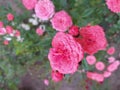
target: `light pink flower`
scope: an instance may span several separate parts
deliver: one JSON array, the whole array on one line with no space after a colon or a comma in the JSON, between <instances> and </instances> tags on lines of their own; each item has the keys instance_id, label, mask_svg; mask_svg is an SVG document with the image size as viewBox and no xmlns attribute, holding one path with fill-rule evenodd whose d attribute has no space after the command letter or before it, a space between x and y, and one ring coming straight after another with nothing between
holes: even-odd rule
<instances>
[{"instance_id":1,"label":"light pink flower","mask_svg":"<svg viewBox=\"0 0 120 90\"><path fill-rule=\"evenodd\" d=\"M115 48L114 47L110 47L107 51L107 52L109 55L113 55L115 52Z\"/></svg>"},{"instance_id":2,"label":"light pink flower","mask_svg":"<svg viewBox=\"0 0 120 90\"><path fill-rule=\"evenodd\" d=\"M13 28L10 26L6 26L6 32L9 34L13 33Z\"/></svg>"},{"instance_id":3,"label":"light pink flower","mask_svg":"<svg viewBox=\"0 0 120 90\"><path fill-rule=\"evenodd\" d=\"M2 21L0 21L0 27L1 29L4 25Z\"/></svg>"},{"instance_id":4,"label":"light pink flower","mask_svg":"<svg viewBox=\"0 0 120 90\"><path fill-rule=\"evenodd\" d=\"M14 17L15 16L11 13L8 13L7 16L7 20L9 21L13 21Z\"/></svg>"},{"instance_id":5,"label":"light pink flower","mask_svg":"<svg viewBox=\"0 0 120 90\"><path fill-rule=\"evenodd\" d=\"M38 28L37 27L36 32L39 36L42 36L44 34L44 30L40 29L42 28Z\"/></svg>"},{"instance_id":6,"label":"light pink flower","mask_svg":"<svg viewBox=\"0 0 120 90\"><path fill-rule=\"evenodd\" d=\"M6 29L4 28L0 28L0 35L5 35L6 33Z\"/></svg>"},{"instance_id":7,"label":"light pink flower","mask_svg":"<svg viewBox=\"0 0 120 90\"><path fill-rule=\"evenodd\" d=\"M55 13L55 9L54 5L51 0L39 0L35 7L35 10L36 16L43 20L47 20L51 18L54 14Z\"/></svg>"},{"instance_id":8,"label":"light pink flower","mask_svg":"<svg viewBox=\"0 0 120 90\"><path fill-rule=\"evenodd\" d=\"M22 0L23 5L24 5L27 10L32 10L35 6L37 2L37 0Z\"/></svg>"},{"instance_id":9,"label":"light pink flower","mask_svg":"<svg viewBox=\"0 0 120 90\"><path fill-rule=\"evenodd\" d=\"M62 10L56 13L55 14L53 18L51 19L52 27L58 31L62 31L63 32L67 30L68 30L68 28L72 26L72 19L71 18L66 11Z\"/></svg>"},{"instance_id":10,"label":"light pink flower","mask_svg":"<svg viewBox=\"0 0 120 90\"><path fill-rule=\"evenodd\" d=\"M82 60L83 56L83 51L81 46L79 46L81 45L77 43L71 35L63 33L64 32L57 32L52 41L52 47L54 47L50 49L48 56L50 63L51 66L53 70L56 70L61 73L66 74L73 73L77 71L78 67L78 63Z\"/></svg>"},{"instance_id":11,"label":"light pink flower","mask_svg":"<svg viewBox=\"0 0 120 90\"><path fill-rule=\"evenodd\" d=\"M15 30L15 37L19 37L21 35L19 30Z\"/></svg>"},{"instance_id":12,"label":"light pink flower","mask_svg":"<svg viewBox=\"0 0 120 90\"><path fill-rule=\"evenodd\" d=\"M104 77L107 78L111 76L111 72L107 71L106 70L103 74Z\"/></svg>"},{"instance_id":13,"label":"light pink flower","mask_svg":"<svg viewBox=\"0 0 120 90\"><path fill-rule=\"evenodd\" d=\"M69 34L71 34L73 36L78 36L79 34L79 27L74 25L71 27L70 26L69 32L68 30Z\"/></svg>"},{"instance_id":14,"label":"light pink flower","mask_svg":"<svg viewBox=\"0 0 120 90\"><path fill-rule=\"evenodd\" d=\"M100 71L104 70L105 66L105 64L103 62L99 61L98 61L95 66L97 70L101 70Z\"/></svg>"},{"instance_id":15,"label":"light pink flower","mask_svg":"<svg viewBox=\"0 0 120 90\"><path fill-rule=\"evenodd\" d=\"M104 76L101 74L96 73L92 72L88 72L86 73L88 78L94 80L98 82L103 82L104 80Z\"/></svg>"},{"instance_id":16,"label":"light pink flower","mask_svg":"<svg viewBox=\"0 0 120 90\"><path fill-rule=\"evenodd\" d=\"M63 74L56 71L52 71L52 79L54 82L58 82L62 80L64 77L64 75Z\"/></svg>"},{"instance_id":17,"label":"light pink flower","mask_svg":"<svg viewBox=\"0 0 120 90\"><path fill-rule=\"evenodd\" d=\"M95 76L95 80L98 82L103 82L104 80L104 76L101 74L96 73Z\"/></svg>"},{"instance_id":18,"label":"light pink flower","mask_svg":"<svg viewBox=\"0 0 120 90\"><path fill-rule=\"evenodd\" d=\"M10 44L9 43L9 41L8 40L4 40L3 44L6 45Z\"/></svg>"},{"instance_id":19,"label":"light pink flower","mask_svg":"<svg viewBox=\"0 0 120 90\"><path fill-rule=\"evenodd\" d=\"M112 72L118 69L119 64L120 66L120 61L117 60L115 61L108 66L107 69L108 71Z\"/></svg>"},{"instance_id":20,"label":"light pink flower","mask_svg":"<svg viewBox=\"0 0 120 90\"><path fill-rule=\"evenodd\" d=\"M47 87L49 84L49 80L48 79L44 79L44 83Z\"/></svg>"},{"instance_id":21,"label":"light pink flower","mask_svg":"<svg viewBox=\"0 0 120 90\"><path fill-rule=\"evenodd\" d=\"M115 61L115 57L112 56L108 58L109 61L107 62L111 63Z\"/></svg>"},{"instance_id":22,"label":"light pink flower","mask_svg":"<svg viewBox=\"0 0 120 90\"><path fill-rule=\"evenodd\" d=\"M87 62L90 66L91 65L95 64L96 60L96 57L92 55L90 55L86 57Z\"/></svg>"},{"instance_id":23,"label":"light pink flower","mask_svg":"<svg viewBox=\"0 0 120 90\"><path fill-rule=\"evenodd\" d=\"M107 46L107 42L104 31L102 27L98 25L93 26L89 25L86 26L81 28L80 31L80 37L76 38L76 39L82 46L85 52L89 54L94 54L98 52L100 50L105 50L106 46Z\"/></svg>"},{"instance_id":24,"label":"light pink flower","mask_svg":"<svg viewBox=\"0 0 120 90\"><path fill-rule=\"evenodd\" d=\"M120 0L106 0L106 3L108 7L112 12L116 13L120 13Z\"/></svg>"}]
</instances>

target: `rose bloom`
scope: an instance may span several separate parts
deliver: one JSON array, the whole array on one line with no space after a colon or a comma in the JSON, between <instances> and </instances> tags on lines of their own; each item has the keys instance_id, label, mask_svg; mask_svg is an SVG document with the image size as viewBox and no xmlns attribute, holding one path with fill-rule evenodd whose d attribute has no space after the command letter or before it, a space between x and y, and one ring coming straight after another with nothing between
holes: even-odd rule
<instances>
[{"instance_id":1,"label":"rose bloom","mask_svg":"<svg viewBox=\"0 0 120 90\"><path fill-rule=\"evenodd\" d=\"M0 35L2 35L6 34L6 29L4 28L0 28Z\"/></svg>"},{"instance_id":2,"label":"rose bloom","mask_svg":"<svg viewBox=\"0 0 120 90\"><path fill-rule=\"evenodd\" d=\"M40 18L42 20L47 20L51 18L54 14L55 13L55 9L54 5L51 0L39 0L37 4L35 6L35 10L36 16Z\"/></svg>"},{"instance_id":3,"label":"rose bloom","mask_svg":"<svg viewBox=\"0 0 120 90\"><path fill-rule=\"evenodd\" d=\"M9 34L13 33L13 28L10 26L6 26L6 32Z\"/></svg>"},{"instance_id":4,"label":"rose bloom","mask_svg":"<svg viewBox=\"0 0 120 90\"><path fill-rule=\"evenodd\" d=\"M115 57L112 56L108 58L109 61L107 62L111 63L115 61Z\"/></svg>"},{"instance_id":5,"label":"rose bloom","mask_svg":"<svg viewBox=\"0 0 120 90\"><path fill-rule=\"evenodd\" d=\"M106 0L106 3L108 7L112 12L116 13L120 13L120 0Z\"/></svg>"},{"instance_id":6,"label":"rose bloom","mask_svg":"<svg viewBox=\"0 0 120 90\"><path fill-rule=\"evenodd\" d=\"M112 73L108 71L105 71L103 74L104 77L106 78L110 77Z\"/></svg>"},{"instance_id":7,"label":"rose bloom","mask_svg":"<svg viewBox=\"0 0 120 90\"><path fill-rule=\"evenodd\" d=\"M15 37L19 37L21 35L19 30L15 30Z\"/></svg>"},{"instance_id":8,"label":"rose bloom","mask_svg":"<svg viewBox=\"0 0 120 90\"><path fill-rule=\"evenodd\" d=\"M7 16L7 20L9 21L13 21L14 17L14 15L10 13L8 13Z\"/></svg>"},{"instance_id":9,"label":"rose bloom","mask_svg":"<svg viewBox=\"0 0 120 90\"><path fill-rule=\"evenodd\" d=\"M105 49L107 45L107 41L104 33L103 28L98 25L93 26L87 25L89 26L82 27L80 30L80 37L75 39L82 45L82 46L85 52L89 54L94 54L98 52L100 50L104 50Z\"/></svg>"},{"instance_id":10,"label":"rose bloom","mask_svg":"<svg viewBox=\"0 0 120 90\"><path fill-rule=\"evenodd\" d=\"M89 65L91 65L95 64L96 60L96 57L92 55L90 55L86 57L86 60Z\"/></svg>"},{"instance_id":11,"label":"rose bloom","mask_svg":"<svg viewBox=\"0 0 120 90\"><path fill-rule=\"evenodd\" d=\"M0 21L0 27L1 29L4 25L2 21Z\"/></svg>"},{"instance_id":12,"label":"rose bloom","mask_svg":"<svg viewBox=\"0 0 120 90\"><path fill-rule=\"evenodd\" d=\"M52 79L54 82L58 82L62 80L64 77L64 75L63 74L56 71L52 71Z\"/></svg>"},{"instance_id":13,"label":"rose bloom","mask_svg":"<svg viewBox=\"0 0 120 90\"><path fill-rule=\"evenodd\" d=\"M63 33L64 32L57 32L52 41L52 47L54 47L50 49L48 56L50 63L51 66L53 70L56 70L61 73L66 74L73 73L77 71L78 67L78 63L82 60L83 56L83 51L80 44L77 43L71 35Z\"/></svg>"},{"instance_id":14,"label":"rose bloom","mask_svg":"<svg viewBox=\"0 0 120 90\"><path fill-rule=\"evenodd\" d=\"M73 36L78 36L79 34L79 27L74 25L75 26L70 27L69 32L68 30L69 34L71 34Z\"/></svg>"},{"instance_id":15,"label":"rose bloom","mask_svg":"<svg viewBox=\"0 0 120 90\"><path fill-rule=\"evenodd\" d=\"M107 52L109 55L113 55L115 52L115 48L114 47L110 47L107 51Z\"/></svg>"},{"instance_id":16,"label":"rose bloom","mask_svg":"<svg viewBox=\"0 0 120 90\"><path fill-rule=\"evenodd\" d=\"M44 83L47 87L49 84L49 80L47 79L46 80L45 78Z\"/></svg>"},{"instance_id":17,"label":"rose bloom","mask_svg":"<svg viewBox=\"0 0 120 90\"><path fill-rule=\"evenodd\" d=\"M104 70L105 66L105 64L103 62L99 61L98 61L95 66L97 70L101 70L100 71Z\"/></svg>"},{"instance_id":18,"label":"rose bloom","mask_svg":"<svg viewBox=\"0 0 120 90\"><path fill-rule=\"evenodd\" d=\"M9 43L9 41L8 40L4 40L3 44L6 45L10 44Z\"/></svg>"},{"instance_id":19,"label":"rose bloom","mask_svg":"<svg viewBox=\"0 0 120 90\"><path fill-rule=\"evenodd\" d=\"M89 79L96 80L98 82L103 82L104 80L104 76L101 74L100 74L93 72L87 72L86 74Z\"/></svg>"},{"instance_id":20,"label":"rose bloom","mask_svg":"<svg viewBox=\"0 0 120 90\"><path fill-rule=\"evenodd\" d=\"M42 28L38 28L37 27L36 32L39 36L42 36L44 34L44 30L40 29Z\"/></svg>"},{"instance_id":21,"label":"rose bloom","mask_svg":"<svg viewBox=\"0 0 120 90\"><path fill-rule=\"evenodd\" d=\"M35 6L37 2L37 0L22 0L23 5L24 5L27 10L32 10Z\"/></svg>"},{"instance_id":22,"label":"rose bloom","mask_svg":"<svg viewBox=\"0 0 120 90\"><path fill-rule=\"evenodd\" d=\"M108 71L112 72L118 69L119 64L120 66L120 61L117 60L115 61L108 66L107 69Z\"/></svg>"},{"instance_id":23,"label":"rose bloom","mask_svg":"<svg viewBox=\"0 0 120 90\"><path fill-rule=\"evenodd\" d=\"M72 26L72 20L70 16L71 15L67 15L69 14L65 11L63 10L60 11L55 13L54 17L51 19L52 27L58 31L64 32L65 31L70 27Z\"/></svg>"}]
</instances>

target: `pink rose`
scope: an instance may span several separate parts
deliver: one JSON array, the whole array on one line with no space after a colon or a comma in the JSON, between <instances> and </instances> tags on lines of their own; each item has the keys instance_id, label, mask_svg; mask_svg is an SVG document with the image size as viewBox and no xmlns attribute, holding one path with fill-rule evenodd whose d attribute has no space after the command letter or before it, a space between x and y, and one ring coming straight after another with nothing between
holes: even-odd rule
<instances>
[{"instance_id":1,"label":"pink rose","mask_svg":"<svg viewBox=\"0 0 120 90\"><path fill-rule=\"evenodd\" d=\"M55 9L54 5L51 0L39 0L35 7L35 10L36 16L43 20L47 20L51 18L54 14L55 13Z\"/></svg>"},{"instance_id":2,"label":"pink rose","mask_svg":"<svg viewBox=\"0 0 120 90\"><path fill-rule=\"evenodd\" d=\"M108 58L108 62L111 63L113 63L115 61L115 57L112 56Z\"/></svg>"},{"instance_id":3,"label":"pink rose","mask_svg":"<svg viewBox=\"0 0 120 90\"><path fill-rule=\"evenodd\" d=\"M86 73L88 78L94 80L98 82L103 82L104 80L104 76L101 74L93 72L88 72Z\"/></svg>"},{"instance_id":4,"label":"pink rose","mask_svg":"<svg viewBox=\"0 0 120 90\"><path fill-rule=\"evenodd\" d=\"M9 34L13 33L13 28L10 26L6 26L6 32Z\"/></svg>"},{"instance_id":5,"label":"pink rose","mask_svg":"<svg viewBox=\"0 0 120 90\"><path fill-rule=\"evenodd\" d=\"M116 13L120 13L120 0L106 0L106 3L108 7L112 12Z\"/></svg>"},{"instance_id":6,"label":"pink rose","mask_svg":"<svg viewBox=\"0 0 120 90\"><path fill-rule=\"evenodd\" d=\"M68 30L69 34L71 34L73 36L78 36L79 34L79 27L77 26L72 26L71 28L70 26L69 32Z\"/></svg>"},{"instance_id":7,"label":"pink rose","mask_svg":"<svg viewBox=\"0 0 120 90\"><path fill-rule=\"evenodd\" d=\"M15 37L19 37L20 36L20 32L21 31L17 30L15 32Z\"/></svg>"},{"instance_id":8,"label":"pink rose","mask_svg":"<svg viewBox=\"0 0 120 90\"><path fill-rule=\"evenodd\" d=\"M51 19L52 27L58 31L62 31L63 32L67 30L68 30L68 28L72 26L72 20L70 16L69 17L68 13L63 10L60 11L56 13L55 14L53 18Z\"/></svg>"},{"instance_id":9,"label":"pink rose","mask_svg":"<svg viewBox=\"0 0 120 90\"><path fill-rule=\"evenodd\" d=\"M120 61L114 61L114 62L110 64L107 68L108 71L112 72L118 69L119 64L120 66Z\"/></svg>"},{"instance_id":10,"label":"pink rose","mask_svg":"<svg viewBox=\"0 0 120 90\"><path fill-rule=\"evenodd\" d=\"M96 60L96 57L92 55L90 55L86 57L86 60L89 65L91 65L95 64Z\"/></svg>"},{"instance_id":11,"label":"pink rose","mask_svg":"<svg viewBox=\"0 0 120 90\"><path fill-rule=\"evenodd\" d=\"M32 10L35 6L37 2L37 0L22 0L23 5L24 5L27 10Z\"/></svg>"},{"instance_id":12,"label":"pink rose","mask_svg":"<svg viewBox=\"0 0 120 90\"><path fill-rule=\"evenodd\" d=\"M0 28L0 35L2 35L6 34L6 29L4 28Z\"/></svg>"},{"instance_id":13,"label":"pink rose","mask_svg":"<svg viewBox=\"0 0 120 90\"><path fill-rule=\"evenodd\" d=\"M1 29L4 25L2 21L0 21L0 27Z\"/></svg>"},{"instance_id":14,"label":"pink rose","mask_svg":"<svg viewBox=\"0 0 120 90\"><path fill-rule=\"evenodd\" d=\"M56 71L52 71L52 79L54 82L58 82L62 80L64 77L64 75Z\"/></svg>"},{"instance_id":15,"label":"pink rose","mask_svg":"<svg viewBox=\"0 0 120 90\"><path fill-rule=\"evenodd\" d=\"M9 41L8 40L4 40L3 44L6 45L10 44L9 43Z\"/></svg>"},{"instance_id":16,"label":"pink rose","mask_svg":"<svg viewBox=\"0 0 120 90\"><path fill-rule=\"evenodd\" d=\"M114 47L110 47L107 51L107 52L109 55L113 55L115 52L115 48Z\"/></svg>"},{"instance_id":17,"label":"pink rose","mask_svg":"<svg viewBox=\"0 0 120 90\"><path fill-rule=\"evenodd\" d=\"M95 66L97 70L101 70L100 71L104 70L105 66L105 64L103 62L99 61L98 61Z\"/></svg>"},{"instance_id":18,"label":"pink rose","mask_svg":"<svg viewBox=\"0 0 120 90\"><path fill-rule=\"evenodd\" d=\"M44 83L47 87L49 84L49 80L47 79L46 80L45 78Z\"/></svg>"},{"instance_id":19,"label":"pink rose","mask_svg":"<svg viewBox=\"0 0 120 90\"><path fill-rule=\"evenodd\" d=\"M7 20L9 21L13 21L14 17L14 15L10 13L8 13L7 16Z\"/></svg>"},{"instance_id":20,"label":"pink rose","mask_svg":"<svg viewBox=\"0 0 120 90\"><path fill-rule=\"evenodd\" d=\"M104 50L106 48L107 44L107 42L103 28L98 25L93 26L87 25L89 26L82 27L80 30L80 37L75 39L82 45L82 46L85 52L89 54L94 54L98 52L100 50Z\"/></svg>"},{"instance_id":21,"label":"pink rose","mask_svg":"<svg viewBox=\"0 0 120 90\"><path fill-rule=\"evenodd\" d=\"M61 73L66 74L72 73L76 72L78 67L78 63L82 60L83 56L83 51L80 44L77 43L71 35L60 32L58 32L54 37L52 41L52 46L54 47L50 49L48 56L50 63L51 66L53 70L56 70Z\"/></svg>"},{"instance_id":22,"label":"pink rose","mask_svg":"<svg viewBox=\"0 0 120 90\"><path fill-rule=\"evenodd\" d=\"M103 74L104 77L106 78L110 77L112 73L108 71L105 71Z\"/></svg>"},{"instance_id":23,"label":"pink rose","mask_svg":"<svg viewBox=\"0 0 120 90\"><path fill-rule=\"evenodd\" d=\"M40 29L42 28L38 28L37 27L36 32L39 36L42 36L44 34L44 30Z\"/></svg>"}]
</instances>

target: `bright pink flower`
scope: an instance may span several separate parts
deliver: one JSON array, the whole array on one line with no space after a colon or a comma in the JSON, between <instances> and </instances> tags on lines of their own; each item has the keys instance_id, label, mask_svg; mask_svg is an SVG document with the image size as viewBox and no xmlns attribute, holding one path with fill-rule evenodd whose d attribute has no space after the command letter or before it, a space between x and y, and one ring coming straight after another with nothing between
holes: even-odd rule
<instances>
[{"instance_id":1,"label":"bright pink flower","mask_svg":"<svg viewBox=\"0 0 120 90\"><path fill-rule=\"evenodd\" d=\"M71 34L73 36L78 36L79 34L79 27L77 26L72 26L71 28L70 26L69 32L68 30L69 34Z\"/></svg>"},{"instance_id":2,"label":"bright pink flower","mask_svg":"<svg viewBox=\"0 0 120 90\"><path fill-rule=\"evenodd\" d=\"M96 73L92 72L88 72L86 73L88 78L94 80L96 80L98 82L103 82L104 80L104 76L101 74Z\"/></svg>"},{"instance_id":3,"label":"bright pink flower","mask_svg":"<svg viewBox=\"0 0 120 90\"><path fill-rule=\"evenodd\" d=\"M118 69L118 67L120 64L120 62L116 60L117 61L115 61L108 66L107 69L108 71L112 72Z\"/></svg>"},{"instance_id":4,"label":"bright pink flower","mask_svg":"<svg viewBox=\"0 0 120 90\"><path fill-rule=\"evenodd\" d=\"M112 57L112 56L108 58L109 61L107 62L111 63L115 61L115 57Z\"/></svg>"},{"instance_id":5,"label":"bright pink flower","mask_svg":"<svg viewBox=\"0 0 120 90\"><path fill-rule=\"evenodd\" d=\"M10 13L8 13L7 16L7 20L9 21L13 21L14 17L14 15Z\"/></svg>"},{"instance_id":6,"label":"bright pink flower","mask_svg":"<svg viewBox=\"0 0 120 90\"><path fill-rule=\"evenodd\" d=\"M100 50L104 50L105 49L107 45L107 41L105 37L105 35L103 29L103 28L98 25L92 26L89 25L89 26L82 27L80 30L80 35L81 37L75 39L82 45L82 46L85 52L89 54L93 54L98 52Z\"/></svg>"},{"instance_id":7,"label":"bright pink flower","mask_svg":"<svg viewBox=\"0 0 120 90\"><path fill-rule=\"evenodd\" d=\"M35 7L35 12L38 17L43 20L47 20L51 18L54 14L55 13L55 9L54 5L51 0L39 0Z\"/></svg>"},{"instance_id":8,"label":"bright pink flower","mask_svg":"<svg viewBox=\"0 0 120 90\"><path fill-rule=\"evenodd\" d=\"M115 48L114 47L110 47L107 51L107 52L109 55L113 55L115 52Z\"/></svg>"},{"instance_id":9,"label":"bright pink flower","mask_svg":"<svg viewBox=\"0 0 120 90\"><path fill-rule=\"evenodd\" d=\"M35 6L37 2L37 0L22 0L23 5L24 5L27 10L32 10Z\"/></svg>"},{"instance_id":10,"label":"bright pink flower","mask_svg":"<svg viewBox=\"0 0 120 90\"><path fill-rule=\"evenodd\" d=\"M56 71L52 71L52 79L54 82L58 82L62 80L64 77L64 75L63 74Z\"/></svg>"},{"instance_id":11,"label":"bright pink flower","mask_svg":"<svg viewBox=\"0 0 120 90\"><path fill-rule=\"evenodd\" d=\"M36 32L39 36L42 36L44 34L44 30L40 29L42 28L38 28L37 27Z\"/></svg>"},{"instance_id":12,"label":"bright pink flower","mask_svg":"<svg viewBox=\"0 0 120 90\"><path fill-rule=\"evenodd\" d=\"M78 68L78 63L82 60L83 56L83 51L80 44L77 43L71 35L60 32L57 32L52 41L52 46L54 47L50 49L48 56L52 69L55 70L59 71L60 73L67 74L76 72Z\"/></svg>"},{"instance_id":13,"label":"bright pink flower","mask_svg":"<svg viewBox=\"0 0 120 90\"><path fill-rule=\"evenodd\" d=\"M95 64L96 60L96 57L92 55L90 55L86 57L87 62L90 66L91 65Z\"/></svg>"},{"instance_id":14,"label":"bright pink flower","mask_svg":"<svg viewBox=\"0 0 120 90\"><path fill-rule=\"evenodd\" d=\"M0 28L0 35L5 35L6 33L6 29L4 28Z\"/></svg>"},{"instance_id":15,"label":"bright pink flower","mask_svg":"<svg viewBox=\"0 0 120 90\"><path fill-rule=\"evenodd\" d=\"M105 64L103 62L99 61L98 61L95 66L97 70L101 70L100 71L104 70L105 66Z\"/></svg>"},{"instance_id":16,"label":"bright pink flower","mask_svg":"<svg viewBox=\"0 0 120 90\"><path fill-rule=\"evenodd\" d=\"M8 40L4 40L3 44L6 45L10 44L9 43L9 41Z\"/></svg>"},{"instance_id":17,"label":"bright pink flower","mask_svg":"<svg viewBox=\"0 0 120 90\"><path fill-rule=\"evenodd\" d=\"M53 18L51 19L52 27L58 31L62 31L63 32L67 30L68 30L68 28L72 26L72 19L71 18L66 11L62 10L56 13L55 14Z\"/></svg>"},{"instance_id":18,"label":"bright pink flower","mask_svg":"<svg viewBox=\"0 0 120 90\"><path fill-rule=\"evenodd\" d=\"M106 3L108 7L112 12L116 13L120 13L120 0L106 0Z\"/></svg>"},{"instance_id":19,"label":"bright pink flower","mask_svg":"<svg viewBox=\"0 0 120 90\"><path fill-rule=\"evenodd\" d=\"M47 79L46 80L45 78L44 83L47 87L49 84L49 80Z\"/></svg>"},{"instance_id":20,"label":"bright pink flower","mask_svg":"<svg viewBox=\"0 0 120 90\"><path fill-rule=\"evenodd\" d=\"M0 21L0 27L1 29L4 25L2 21Z\"/></svg>"},{"instance_id":21,"label":"bright pink flower","mask_svg":"<svg viewBox=\"0 0 120 90\"><path fill-rule=\"evenodd\" d=\"M104 76L101 74L96 73L95 76L95 80L98 82L103 82L104 80Z\"/></svg>"},{"instance_id":22,"label":"bright pink flower","mask_svg":"<svg viewBox=\"0 0 120 90\"><path fill-rule=\"evenodd\" d=\"M18 30L15 31L15 36L18 37L20 36L20 31Z\"/></svg>"},{"instance_id":23,"label":"bright pink flower","mask_svg":"<svg viewBox=\"0 0 120 90\"><path fill-rule=\"evenodd\" d=\"M13 28L10 26L6 26L6 32L9 34L13 33Z\"/></svg>"},{"instance_id":24,"label":"bright pink flower","mask_svg":"<svg viewBox=\"0 0 120 90\"><path fill-rule=\"evenodd\" d=\"M111 76L111 72L107 71L106 70L103 74L104 77L107 78Z\"/></svg>"}]
</instances>

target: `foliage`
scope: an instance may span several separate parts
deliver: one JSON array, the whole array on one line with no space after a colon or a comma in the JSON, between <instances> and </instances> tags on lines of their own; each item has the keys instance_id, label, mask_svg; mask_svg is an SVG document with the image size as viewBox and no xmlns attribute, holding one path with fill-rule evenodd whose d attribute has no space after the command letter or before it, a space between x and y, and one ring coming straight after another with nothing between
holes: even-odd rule
<instances>
[{"instance_id":1,"label":"foliage","mask_svg":"<svg viewBox=\"0 0 120 90\"><path fill-rule=\"evenodd\" d=\"M43 25L43 23L46 27L46 31L44 35L42 36L40 36L36 35L35 30L38 27L34 26L33 26L29 23L28 23L28 19L32 16L31 15L32 12L25 10L21 3L16 0L13 1L16 2L20 9L24 9L21 15L19 15L13 10L12 9L10 5L9 5L6 7L0 6L0 12L1 10L0 17L0 21L3 21L5 25L12 25L15 29L19 29L24 40L23 42L18 42L14 39L12 40L8 46L5 46L4 47L2 39L0 42L0 87L1 89L0 90L17 90L17 85L19 84L21 76L23 76L27 70L37 62L39 61L43 63L42 64L38 69L39 70L42 66L46 68L46 73L44 73L44 77L45 76L49 73L50 68L49 63L47 57L48 51L51 46L51 41L53 37L56 32L57 31L53 30L49 22L39 23L39 25ZM120 14L116 14L109 11L105 3L105 0L53 0L54 5L55 3L56 11L63 9L64 9L71 15L74 24L80 26L84 26L90 23L90 24L94 25L98 24L104 27L106 34L107 37L109 42L120 42L119 37L120 39ZM15 24L16 25L14 25L6 20L6 14L10 12L13 13L15 16L15 21L14 19ZM19 28L18 25L22 23L24 23L22 22L29 24L30 25L30 29L29 31L25 31L23 28ZM86 62L85 63L83 59L83 68L89 69L89 68ZM101 57L101 54L99 54L95 55L99 58ZM104 57L104 52L102 52L102 53ZM108 89L103 89L106 90ZM1 40L1 36L0 38Z\"/></svg>"}]
</instances>

